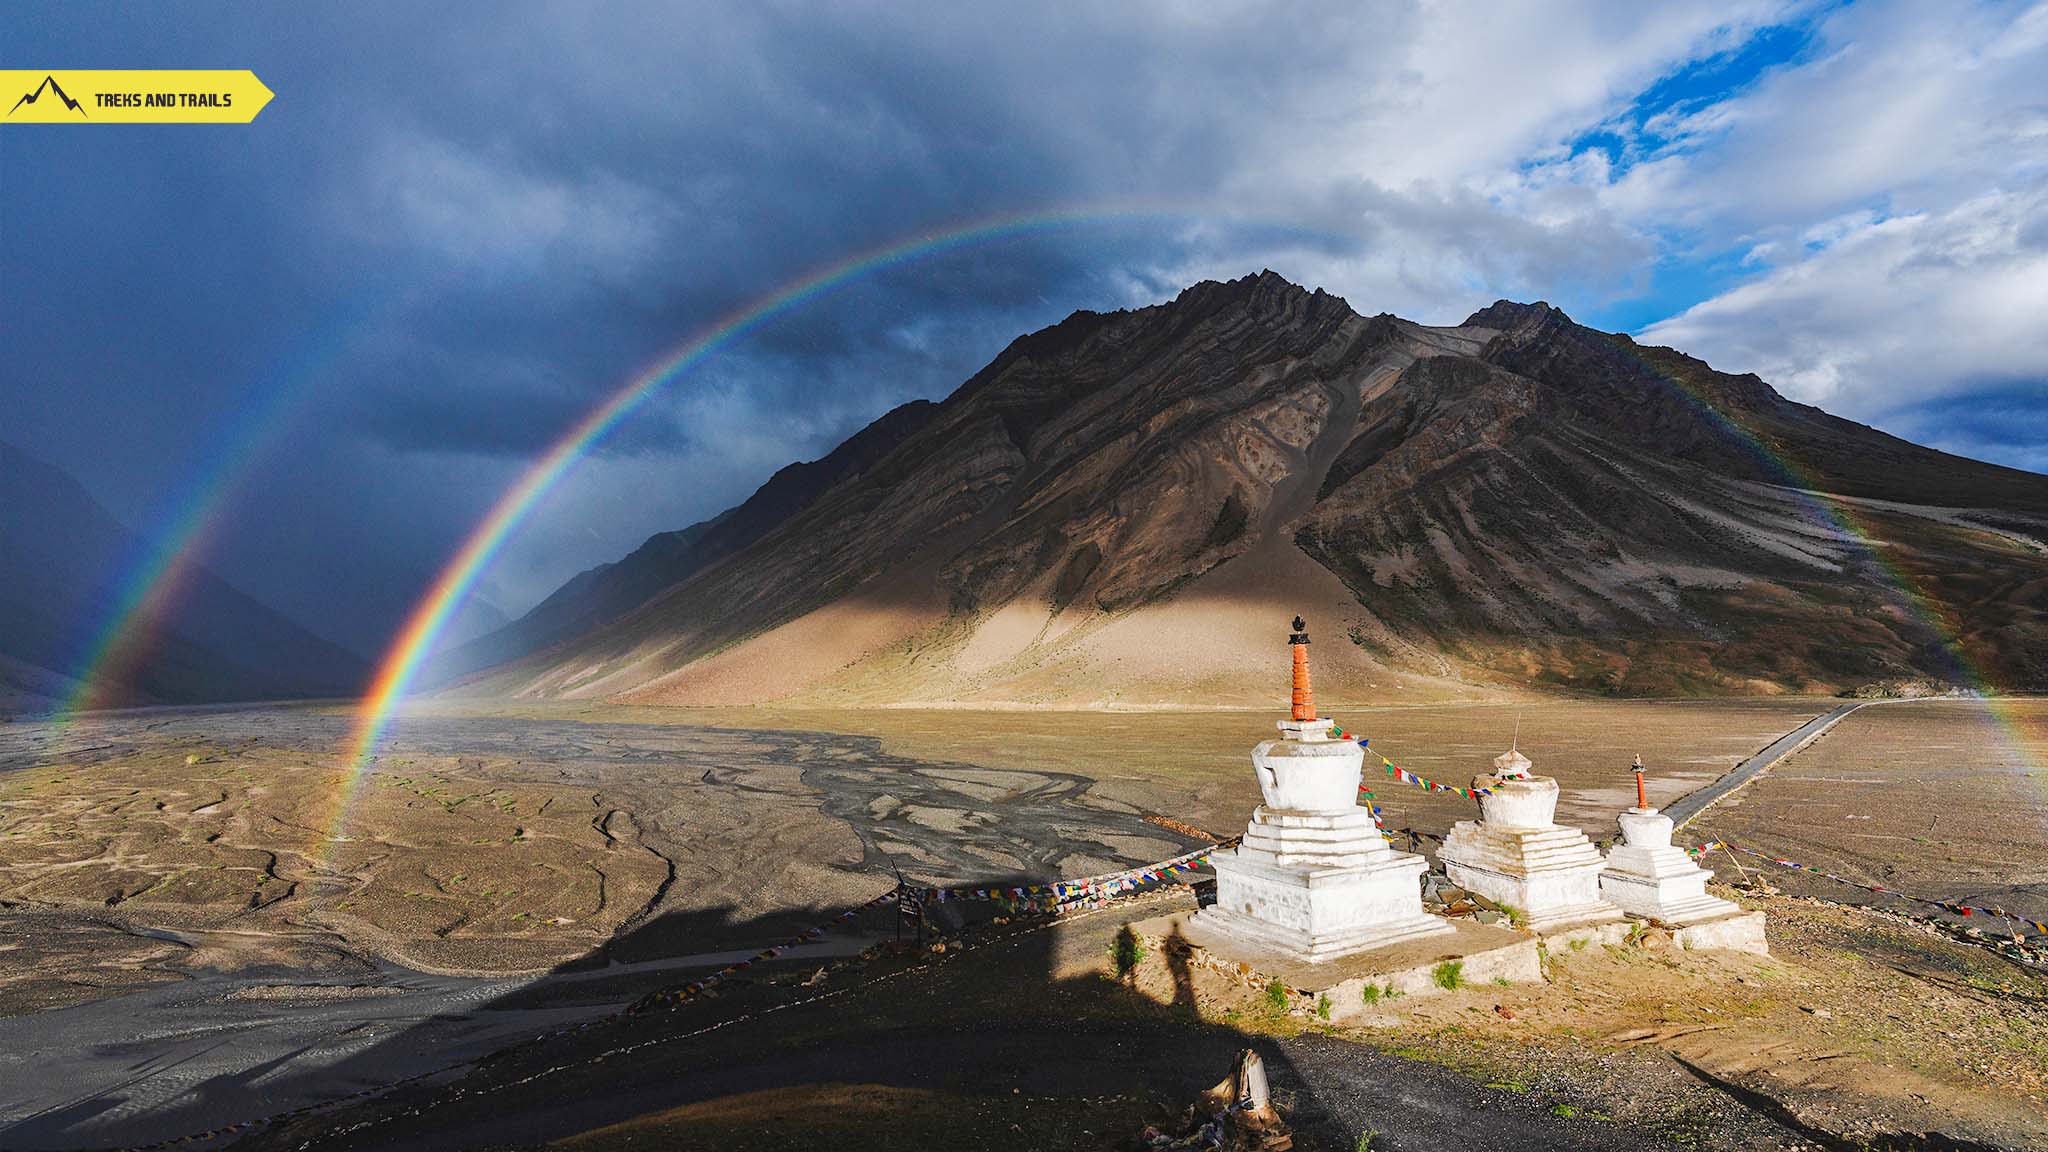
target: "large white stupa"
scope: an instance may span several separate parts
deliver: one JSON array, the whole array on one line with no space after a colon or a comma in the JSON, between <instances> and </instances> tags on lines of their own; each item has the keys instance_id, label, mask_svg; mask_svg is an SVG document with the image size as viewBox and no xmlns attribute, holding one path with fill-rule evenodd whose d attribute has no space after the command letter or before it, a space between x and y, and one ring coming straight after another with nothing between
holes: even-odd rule
<instances>
[{"instance_id":1,"label":"large white stupa","mask_svg":"<svg viewBox=\"0 0 2048 1152\"><path fill-rule=\"evenodd\" d=\"M1428 865L1422 856L1395 851L1381 834L1369 808L1359 804L1364 752L1353 740L1332 738L1333 721L1316 717L1307 657L1309 639L1299 616L1289 641L1294 658L1291 716L1278 724L1282 737L1259 744L1251 755L1263 802L1255 811L1239 847L1210 858L1217 877L1216 904L1196 914L1195 923L1305 961L1320 962L1415 938L1452 932L1451 924L1422 910L1419 877Z\"/></svg>"}]
</instances>

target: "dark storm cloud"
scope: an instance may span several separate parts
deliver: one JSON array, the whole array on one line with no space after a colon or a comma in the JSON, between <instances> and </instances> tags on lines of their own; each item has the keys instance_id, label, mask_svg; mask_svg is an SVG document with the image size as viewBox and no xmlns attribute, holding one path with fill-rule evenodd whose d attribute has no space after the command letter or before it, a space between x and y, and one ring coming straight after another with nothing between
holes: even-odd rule
<instances>
[{"instance_id":1,"label":"dark storm cloud","mask_svg":"<svg viewBox=\"0 0 2048 1152\"><path fill-rule=\"evenodd\" d=\"M1274 270L1346 295L1357 308L1450 323L1495 295L1546 296L1589 320L1673 259L1643 179L1606 170L1565 143L1625 115L1635 96L1687 61L1731 48L1780 17L1760 3L1592 6L1582 13L1414 11L1402 6L595 5L19 8L10 11L9 55L23 62L254 68L278 96L248 129L0 130L1 437L34 443L145 531L167 501L229 460L231 483L210 558L243 586L346 642L374 649L462 536L528 463L596 404L718 320L803 275L869 250L1005 213L1110 205L1125 214L970 245L843 284L759 326L664 387L549 495L492 572L506 608L521 610L570 573L735 502L783 462L817 455L895 403L946 394L1015 336L1081 309L1151 303L1203 277ZM280 392L288 397L258 436L223 444L223 430ZM1640 168L1680 188L1677 154Z\"/></svg>"}]
</instances>

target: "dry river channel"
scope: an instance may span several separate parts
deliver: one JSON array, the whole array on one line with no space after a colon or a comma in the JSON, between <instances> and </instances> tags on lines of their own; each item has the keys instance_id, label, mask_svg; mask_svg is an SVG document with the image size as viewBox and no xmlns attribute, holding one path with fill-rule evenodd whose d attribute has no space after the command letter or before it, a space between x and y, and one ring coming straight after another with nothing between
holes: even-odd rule
<instances>
[{"instance_id":1,"label":"dry river channel","mask_svg":"<svg viewBox=\"0 0 2048 1152\"><path fill-rule=\"evenodd\" d=\"M1193 842L1145 821L1137 808L1093 794L1084 775L920 762L887 755L870 736L485 717L405 717L388 732L373 771L423 771L434 765L516 787L581 788L591 797L591 827L608 842L626 833L665 864L667 876L637 908L617 910L610 938L580 957L542 972L493 979L431 974L392 963L375 949L270 907L261 922L164 929L131 903L123 917L15 902L0 914L1 944L34 955L46 927L66 920L195 951L228 935L297 934L344 959L309 970L278 963L174 964L125 993L0 1018L0 1147L24 1150L129 1146L218 1129L467 1064L517 1041L611 1013L651 988L722 965L890 887L897 871L922 881L981 882L1080 875L1172 855ZM333 766L349 738L350 718L338 712L283 706L227 709L154 709L102 714L75 723L19 722L0 726L0 784L16 773L62 766L83 782L105 767L193 750L229 749ZM887 922L870 916L792 954L796 964L863 949ZM306 885L303 897L334 899Z\"/></svg>"}]
</instances>

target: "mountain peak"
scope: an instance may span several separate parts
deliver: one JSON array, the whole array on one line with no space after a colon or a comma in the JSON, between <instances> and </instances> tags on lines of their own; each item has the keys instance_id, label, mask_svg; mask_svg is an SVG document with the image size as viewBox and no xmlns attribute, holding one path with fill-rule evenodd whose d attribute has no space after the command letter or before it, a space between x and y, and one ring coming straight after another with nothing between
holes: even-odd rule
<instances>
[{"instance_id":1,"label":"mountain peak","mask_svg":"<svg viewBox=\"0 0 2048 1152\"><path fill-rule=\"evenodd\" d=\"M1463 326L1488 328L1506 331L1534 321L1571 323L1570 317L1561 310L1541 299L1533 303L1520 303L1502 298L1472 314L1463 322Z\"/></svg>"}]
</instances>

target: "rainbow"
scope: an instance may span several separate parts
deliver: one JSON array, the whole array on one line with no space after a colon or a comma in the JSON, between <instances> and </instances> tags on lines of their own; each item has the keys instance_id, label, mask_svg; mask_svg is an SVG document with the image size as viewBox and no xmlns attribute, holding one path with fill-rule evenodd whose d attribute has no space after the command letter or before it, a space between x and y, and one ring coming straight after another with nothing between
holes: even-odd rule
<instances>
[{"instance_id":1,"label":"rainbow","mask_svg":"<svg viewBox=\"0 0 2048 1152\"><path fill-rule=\"evenodd\" d=\"M1768 445L1761 437L1728 416L1699 389L1674 376L1661 373L1683 400L1785 483L1776 485L1805 507L1814 520L1866 554L1894 589L1907 612L1924 622L1938 639L1948 667L1948 679L1978 692L1985 710L2020 763L2039 776L2048 775L2048 769L2030 753L2030 744L2038 738L2010 697L2000 692L1964 647L1960 629L1949 611L1908 571L1889 556L1889 548L1850 502L1825 492L1819 475Z\"/></svg>"},{"instance_id":2,"label":"rainbow","mask_svg":"<svg viewBox=\"0 0 2048 1152\"><path fill-rule=\"evenodd\" d=\"M154 631L189 581L221 521L220 511L267 447L291 425L296 403L308 384L348 345L347 335L361 330L373 293L363 291L330 314L312 339L297 341L293 354L280 362L246 396L237 419L219 437L212 464L173 507L162 531L136 557L126 576L120 579L106 618L74 666L72 691L59 706L59 717L74 718L81 712L105 705L147 657Z\"/></svg>"},{"instance_id":3,"label":"rainbow","mask_svg":"<svg viewBox=\"0 0 2048 1152\"><path fill-rule=\"evenodd\" d=\"M846 283L921 259L994 240L1057 228L1119 220L1197 221L1205 219L1270 226L1296 234L1328 239L1330 234L1278 221L1216 213L1165 211L1155 208L1076 209L1018 214L970 222L862 252L818 269L728 314L682 346L650 365L572 427L501 496L442 570L400 628L359 706L328 842L340 842L352 799L402 699L406 696L447 621L519 525L589 449L669 381L766 322ZM1848 539L1865 549L1904 596L1909 608L1933 626L1959 670L1974 687L1984 683L1935 604L1904 571L1886 559L1850 508L1824 495L1813 479L1682 382L1672 381L1690 401L1787 481L1787 486Z\"/></svg>"},{"instance_id":4,"label":"rainbow","mask_svg":"<svg viewBox=\"0 0 2048 1152\"><path fill-rule=\"evenodd\" d=\"M645 369L565 433L490 509L410 613L378 668L358 712L340 799L329 841L343 840L342 829L354 792L399 703L408 692L447 621L517 527L584 454L665 384L761 325L839 286L912 262L1000 239L1079 225L1121 221L1183 222L1212 220L1271 228L1290 234L1356 244L1358 240L1272 219L1223 213L1150 208L1099 207L1020 213L977 220L867 250L816 270L724 316L688 342Z\"/></svg>"}]
</instances>

